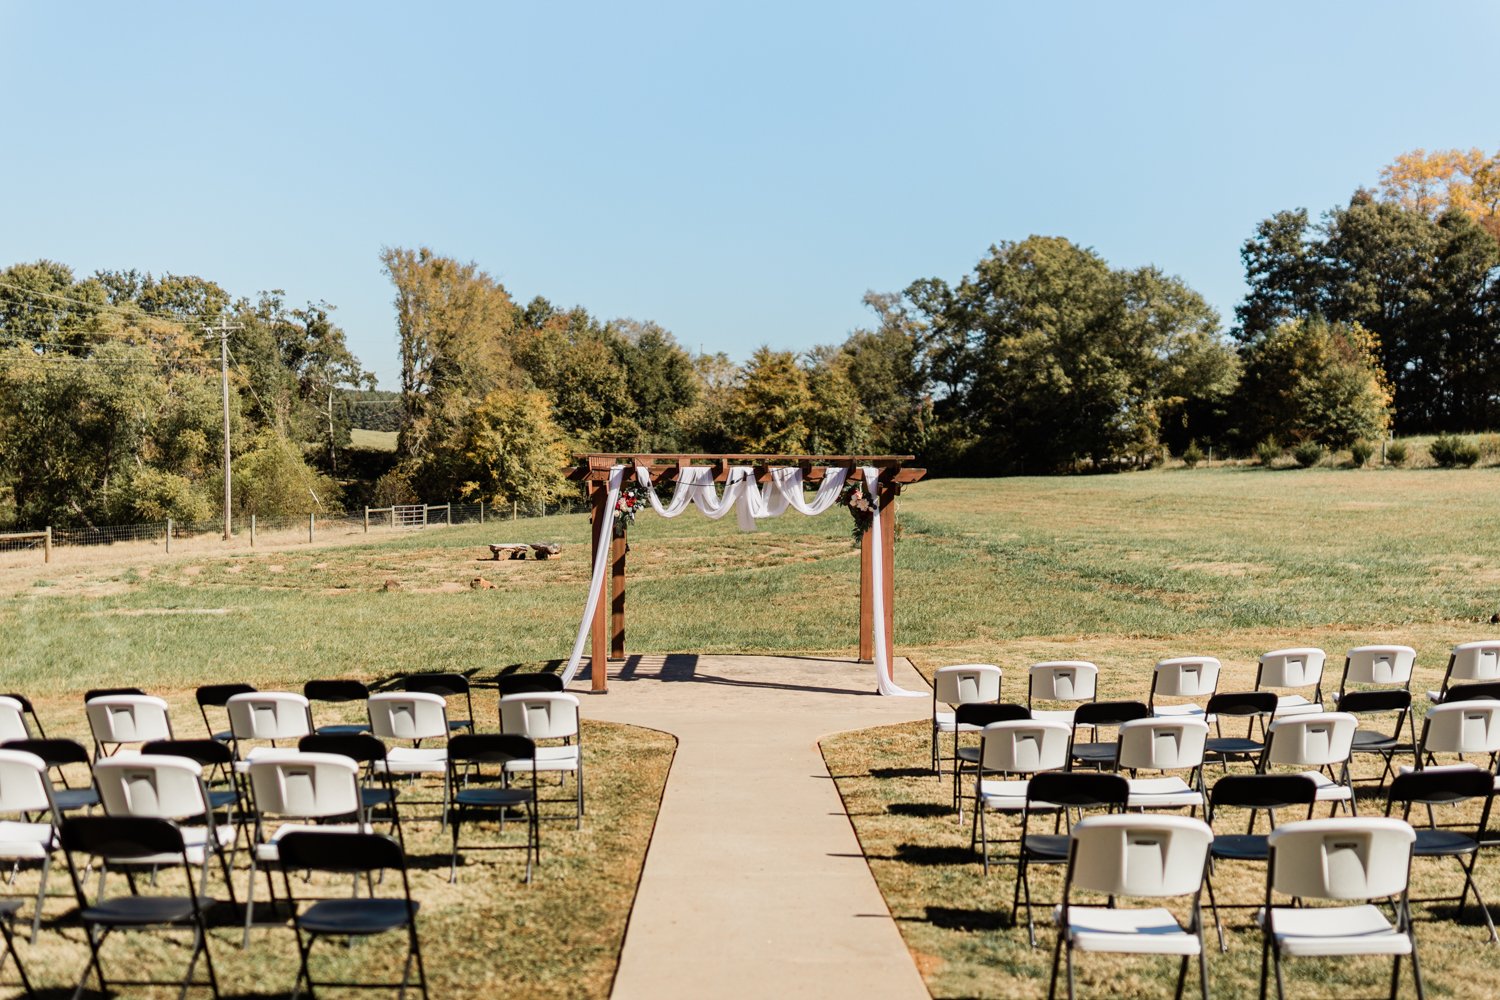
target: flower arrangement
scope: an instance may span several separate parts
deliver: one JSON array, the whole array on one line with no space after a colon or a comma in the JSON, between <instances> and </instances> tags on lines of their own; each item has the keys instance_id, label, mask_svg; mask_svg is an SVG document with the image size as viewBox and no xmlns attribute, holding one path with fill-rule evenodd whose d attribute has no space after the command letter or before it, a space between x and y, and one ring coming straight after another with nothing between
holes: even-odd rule
<instances>
[{"instance_id":1,"label":"flower arrangement","mask_svg":"<svg viewBox=\"0 0 1500 1000\"><path fill-rule=\"evenodd\" d=\"M647 504L647 487L640 484L638 480L632 478L625 482L621 487L614 511L614 537L623 538L629 525L634 521L637 512Z\"/></svg>"},{"instance_id":2,"label":"flower arrangement","mask_svg":"<svg viewBox=\"0 0 1500 1000\"><path fill-rule=\"evenodd\" d=\"M842 487L837 503L848 508L854 522L852 537L857 545L872 524L875 512L872 499L860 483L851 482Z\"/></svg>"}]
</instances>

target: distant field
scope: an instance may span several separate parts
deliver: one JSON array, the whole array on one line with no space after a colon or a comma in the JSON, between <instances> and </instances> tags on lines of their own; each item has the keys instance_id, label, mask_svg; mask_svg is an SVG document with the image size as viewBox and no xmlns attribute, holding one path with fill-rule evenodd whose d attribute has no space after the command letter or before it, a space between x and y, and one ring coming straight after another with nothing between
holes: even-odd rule
<instances>
[{"instance_id":1,"label":"distant field","mask_svg":"<svg viewBox=\"0 0 1500 1000\"><path fill-rule=\"evenodd\" d=\"M382 431L354 428L351 432L351 447L375 451L395 452L397 445L398 432L393 431Z\"/></svg>"}]
</instances>

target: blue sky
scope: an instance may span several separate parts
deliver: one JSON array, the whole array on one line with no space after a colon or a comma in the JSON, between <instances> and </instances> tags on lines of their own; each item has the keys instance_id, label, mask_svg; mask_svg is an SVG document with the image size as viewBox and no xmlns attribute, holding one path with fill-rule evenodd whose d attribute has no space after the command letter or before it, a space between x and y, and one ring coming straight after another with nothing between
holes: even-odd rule
<instances>
[{"instance_id":1,"label":"blue sky","mask_svg":"<svg viewBox=\"0 0 1500 1000\"><path fill-rule=\"evenodd\" d=\"M958 280L994 243L1035 233L1066 236L1121 266L1156 265L1194 286L1230 321L1244 284L1237 250L1259 220L1284 207L1323 211L1377 180L1381 166L1409 148L1496 147L1493 72L1500 6L1492 3L961 3L547 4L213 3L69 4L0 0L0 85L7 123L0 153L0 265L46 257L74 266L201 274L246 297L267 288L333 303L355 351L389 389L397 382L396 335L380 247L421 245L480 264L522 301L537 295L602 316L656 320L687 346L744 358L759 344L798 350L839 340L870 319L860 300L865 290L897 291L919 276Z\"/></svg>"}]
</instances>

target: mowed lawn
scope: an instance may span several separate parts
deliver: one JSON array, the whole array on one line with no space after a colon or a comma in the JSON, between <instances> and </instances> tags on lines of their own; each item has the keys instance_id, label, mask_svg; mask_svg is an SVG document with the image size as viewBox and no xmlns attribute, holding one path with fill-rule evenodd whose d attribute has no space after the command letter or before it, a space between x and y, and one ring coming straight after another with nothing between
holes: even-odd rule
<instances>
[{"instance_id":1,"label":"mowed lawn","mask_svg":"<svg viewBox=\"0 0 1500 1000\"><path fill-rule=\"evenodd\" d=\"M1434 686L1453 642L1500 634L1487 620L1500 606L1500 471L1197 469L1102 477L931 482L915 486L901 499L896 588L897 647L924 671L952 662L989 661L1007 668L1006 698L1024 700L1024 664L1061 655L1093 659L1102 667L1101 697L1145 696L1152 662L1165 655L1208 652L1225 660L1224 690L1250 685L1254 656L1278 645L1321 644L1336 669L1344 648L1367 641L1403 641L1420 650L1416 689ZM587 518L571 516L350 539L350 543L175 555L102 549L43 568L11 555L0 568L0 627L6 637L0 686L32 695L50 731L82 736L81 692L89 687L130 683L168 696L181 729L199 734L191 692L201 682L244 679L263 688L296 687L310 677L353 676L377 682L414 670L460 670L482 681L508 669L554 669L572 644L587 580ZM815 519L788 515L747 536L722 522L642 516L631 534L628 640L632 652L793 652L854 655L859 564L843 511ZM921 724L840 737L824 745L878 879L937 996L1035 995L1041 956L1007 927L1009 880L1005 869L982 880L935 779L909 775L927 759ZM582 837L547 830L578 863L550 860L536 886L503 897L535 933L521 940L494 924L455 945L453 983L482 982L522 989L539 970L507 957L546 947L547 935L609 911L580 994L604 993L670 753L670 741L641 734L653 765L618 775L596 765L590 778L624 788L613 805L596 798ZM1473 921L1467 928L1422 924L1433 992L1500 981ZM590 896L588 853L612 816L632 831L609 861L624 874ZM563 556L549 561L490 561L484 542L561 541ZM1229 961L1215 963L1215 982L1239 986L1254 946L1241 931ZM600 752L628 754L635 731L600 727ZM1489 880L1481 863L1481 884L1500 900L1500 878ZM1086 987L1102 993L1110 977L1084 975ZM481 725L494 726L492 696L481 710ZM1368 968L1364 980L1377 993L1383 972ZM1148 962L1138 974L1158 986L1158 973ZM1227 890L1249 899L1252 881ZM496 588L470 589L477 575ZM551 864L578 877L554 878Z\"/></svg>"}]
</instances>

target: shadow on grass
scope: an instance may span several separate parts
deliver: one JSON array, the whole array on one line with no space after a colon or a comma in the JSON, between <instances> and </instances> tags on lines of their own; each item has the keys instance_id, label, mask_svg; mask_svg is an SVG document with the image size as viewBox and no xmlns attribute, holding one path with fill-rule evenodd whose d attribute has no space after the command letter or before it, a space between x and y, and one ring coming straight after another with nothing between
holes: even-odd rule
<instances>
[{"instance_id":1,"label":"shadow on grass","mask_svg":"<svg viewBox=\"0 0 1500 1000\"><path fill-rule=\"evenodd\" d=\"M948 865L974 866L979 864L980 859L977 853L965 847L953 846L938 846L923 844L902 843L897 846L895 856L881 859L910 864L931 866Z\"/></svg>"},{"instance_id":2,"label":"shadow on grass","mask_svg":"<svg viewBox=\"0 0 1500 1000\"><path fill-rule=\"evenodd\" d=\"M893 815L926 818L949 816L953 816L953 809L946 804L918 802L914 803L891 803L887 805L887 812Z\"/></svg>"},{"instance_id":3,"label":"shadow on grass","mask_svg":"<svg viewBox=\"0 0 1500 1000\"><path fill-rule=\"evenodd\" d=\"M966 932L1003 930L1010 926L1009 916L1000 911L937 906L926 906L924 917L897 917L900 922L928 923L942 929Z\"/></svg>"},{"instance_id":4,"label":"shadow on grass","mask_svg":"<svg viewBox=\"0 0 1500 1000\"><path fill-rule=\"evenodd\" d=\"M922 767L889 767L887 768L872 768L867 772L869 777L880 779L926 777L935 777L931 769ZM851 777L859 777L864 775L851 775Z\"/></svg>"}]
</instances>

